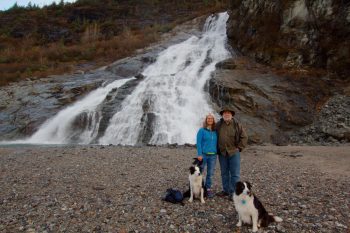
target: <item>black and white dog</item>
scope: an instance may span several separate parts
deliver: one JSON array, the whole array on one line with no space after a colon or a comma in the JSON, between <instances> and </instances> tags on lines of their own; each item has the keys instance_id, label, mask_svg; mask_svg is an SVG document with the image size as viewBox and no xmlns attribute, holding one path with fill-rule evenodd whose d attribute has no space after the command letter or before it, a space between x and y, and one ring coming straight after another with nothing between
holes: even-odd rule
<instances>
[{"instance_id":1,"label":"black and white dog","mask_svg":"<svg viewBox=\"0 0 350 233\"><path fill-rule=\"evenodd\" d=\"M234 203L236 211L238 212L239 220L236 226L241 228L242 223L253 224L252 232L257 232L259 227L266 227L272 222L280 222L284 221L281 218L268 213L262 204L256 196L252 193L251 189L252 185L248 182L237 182L235 192L233 196Z\"/></svg>"},{"instance_id":2,"label":"black and white dog","mask_svg":"<svg viewBox=\"0 0 350 233\"><path fill-rule=\"evenodd\" d=\"M201 203L205 203L204 199L205 193L205 189L204 185L203 176L200 170L200 166L202 165L203 161L201 161L196 158L194 158L193 166L191 166L189 170L190 170L189 177L190 189L186 192L185 192L183 196L185 197L189 197L189 202L193 202L193 199L196 198L200 199Z\"/></svg>"}]
</instances>

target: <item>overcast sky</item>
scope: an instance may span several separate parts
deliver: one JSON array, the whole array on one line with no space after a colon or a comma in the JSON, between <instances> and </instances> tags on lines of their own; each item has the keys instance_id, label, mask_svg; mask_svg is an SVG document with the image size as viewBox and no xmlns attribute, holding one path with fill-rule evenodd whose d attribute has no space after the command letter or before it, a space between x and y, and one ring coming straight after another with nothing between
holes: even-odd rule
<instances>
[{"instance_id":1,"label":"overcast sky","mask_svg":"<svg viewBox=\"0 0 350 233\"><path fill-rule=\"evenodd\" d=\"M18 5L23 6L27 6L30 1L33 4L40 5L38 6L48 5L52 3L53 2L59 3L61 1L59 0L0 0L0 10L6 10L11 7L17 2ZM73 2L76 0L64 0L64 2Z\"/></svg>"}]
</instances>

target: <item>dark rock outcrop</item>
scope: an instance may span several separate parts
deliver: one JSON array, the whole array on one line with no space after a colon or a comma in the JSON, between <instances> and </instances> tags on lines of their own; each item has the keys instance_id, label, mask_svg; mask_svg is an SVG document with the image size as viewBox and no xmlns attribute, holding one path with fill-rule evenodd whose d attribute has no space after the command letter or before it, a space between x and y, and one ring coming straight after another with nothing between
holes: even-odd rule
<instances>
[{"instance_id":1,"label":"dark rock outcrop","mask_svg":"<svg viewBox=\"0 0 350 233\"><path fill-rule=\"evenodd\" d=\"M102 117L99 125L98 134L95 140L95 143L98 143L98 139L103 135L108 126L110 120L113 116L116 113L121 110L121 105L123 100L135 89L139 82L143 80L144 76L141 74L139 74L137 79L134 79L128 82L119 88L117 88L113 90L108 94L106 98L100 105L100 112Z\"/></svg>"},{"instance_id":2,"label":"dark rock outcrop","mask_svg":"<svg viewBox=\"0 0 350 233\"><path fill-rule=\"evenodd\" d=\"M213 77L209 82L209 92L213 102L220 107L224 105L230 105L237 110L237 117L246 126L251 142L255 143L268 142L272 142L278 144L284 144L288 142L288 133L301 127L311 124L317 111L317 107L321 104L326 101L330 93L329 85L327 81L319 78L295 79L285 76L277 75L269 71L265 67L253 62L242 62L242 58L225 60L221 64L229 64L236 63L236 65L230 65L236 69L218 69L214 72ZM220 65L217 67L229 67Z\"/></svg>"},{"instance_id":3,"label":"dark rock outcrop","mask_svg":"<svg viewBox=\"0 0 350 233\"><path fill-rule=\"evenodd\" d=\"M317 116L315 121L312 124L302 128L295 133L291 136L291 140L296 143L318 144L322 144L342 142L350 142L350 96L342 95L336 95L328 100L322 109Z\"/></svg>"},{"instance_id":4,"label":"dark rock outcrop","mask_svg":"<svg viewBox=\"0 0 350 233\"><path fill-rule=\"evenodd\" d=\"M260 62L270 64L276 67L299 69L318 69L333 73L344 79L349 79L350 75L350 1L345 1L327 0L327 1L293 0L270 1L266 0L259 1L253 0L233 0L231 4L230 18L227 24L228 35L231 45L236 48L245 55L250 56Z\"/></svg>"}]
</instances>

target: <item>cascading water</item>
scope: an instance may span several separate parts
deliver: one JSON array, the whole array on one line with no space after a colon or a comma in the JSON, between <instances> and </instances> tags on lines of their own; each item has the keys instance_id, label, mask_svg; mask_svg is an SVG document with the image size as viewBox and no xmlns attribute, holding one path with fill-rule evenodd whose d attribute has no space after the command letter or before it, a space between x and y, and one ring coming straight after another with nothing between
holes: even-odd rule
<instances>
[{"instance_id":1,"label":"cascading water","mask_svg":"<svg viewBox=\"0 0 350 233\"><path fill-rule=\"evenodd\" d=\"M210 77L211 72L215 70L215 64L231 56L225 47L226 41L226 22L228 18L228 13L221 13L208 17L204 27L203 34L200 38L194 36L183 42L172 46L160 53L155 63L146 68L142 73L146 78L137 85L134 91L123 100L120 110L114 109L115 114L110 120L104 133L99 131L101 119L103 115L102 111L106 97L113 90L127 83L130 79L117 80L90 93L86 97L63 110L43 124L29 139L12 142L17 143L58 144L76 143L81 144L87 144L92 143L134 145L141 143L160 144L175 143L182 144L195 142L196 133L207 113L212 112L207 94L204 90L205 83Z\"/></svg>"},{"instance_id":2,"label":"cascading water","mask_svg":"<svg viewBox=\"0 0 350 233\"><path fill-rule=\"evenodd\" d=\"M111 120L104 136L100 138L99 143L104 144L119 144L134 145L138 143L163 144L172 143L184 144L185 143L194 143L196 132L200 126L205 115L212 110L209 104L208 98L204 90L204 86L206 82L210 77L211 72L215 70L215 64L231 56L225 47L226 41L226 22L228 18L228 13L221 13L219 14L210 16L207 20L204 27L204 32L201 38L194 36L183 42L172 46L160 53L155 63L146 68L142 74L147 78L124 100L122 110L116 113Z\"/></svg>"},{"instance_id":3,"label":"cascading water","mask_svg":"<svg viewBox=\"0 0 350 233\"><path fill-rule=\"evenodd\" d=\"M85 98L64 109L51 119L50 119L41 126L37 132L32 135L29 139L21 141L16 141L17 144L22 142L26 143L49 144L59 144L72 143L89 144L94 140L98 132L99 123L101 119L101 113L99 110L99 106L103 101L111 90L119 87L125 84L125 83L131 79L120 79L122 80L117 80L103 87L97 89L88 94ZM77 127L77 118L82 122L81 126Z\"/></svg>"}]
</instances>

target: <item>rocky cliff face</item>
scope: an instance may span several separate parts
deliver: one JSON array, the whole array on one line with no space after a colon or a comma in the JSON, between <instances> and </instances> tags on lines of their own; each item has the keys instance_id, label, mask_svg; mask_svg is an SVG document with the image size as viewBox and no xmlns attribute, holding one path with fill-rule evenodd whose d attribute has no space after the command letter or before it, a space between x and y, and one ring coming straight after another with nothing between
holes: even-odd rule
<instances>
[{"instance_id":1,"label":"rocky cliff face","mask_svg":"<svg viewBox=\"0 0 350 233\"><path fill-rule=\"evenodd\" d=\"M286 75L278 75L274 73L267 67L256 63L246 58L241 57L229 59L217 64L217 70L214 72L213 77L209 82L209 93L214 103L219 106L229 105L237 110L237 118L244 124L247 129L250 140L253 143L271 142L277 144L285 144L289 142L289 134L298 129L312 123L319 107L323 105L331 93L331 83L325 80L310 77L297 79Z\"/></svg>"},{"instance_id":2,"label":"rocky cliff face","mask_svg":"<svg viewBox=\"0 0 350 233\"><path fill-rule=\"evenodd\" d=\"M272 142L278 144L285 144L289 142L321 144L331 142L344 142L349 141L349 123L346 110L349 106L348 95L345 90L350 80L350 1L320 0L282 0L278 1L256 0L232 0L230 8L230 17L226 27L230 45L242 56L221 63L209 83L209 92L213 101L219 106L230 105L238 110L238 117L246 126L252 142ZM342 97L331 97L337 94ZM252 59L244 58L245 55Z\"/></svg>"},{"instance_id":3,"label":"rocky cliff face","mask_svg":"<svg viewBox=\"0 0 350 233\"><path fill-rule=\"evenodd\" d=\"M282 68L303 69L307 69L313 72L324 72L336 74L336 76L345 79L349 79L350 73L350 1L324 0L281 0L277 1L259 0L232 0L231 5L230 18L227 25L229 39L232 46L244 54L254 58L258 61Z\"/></svg>"}]
</instances>

